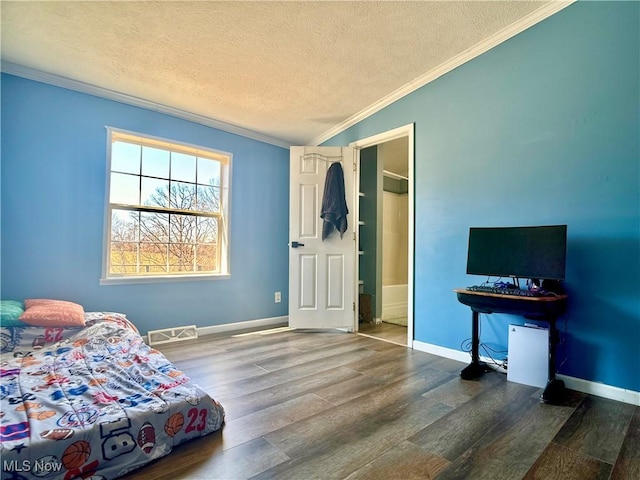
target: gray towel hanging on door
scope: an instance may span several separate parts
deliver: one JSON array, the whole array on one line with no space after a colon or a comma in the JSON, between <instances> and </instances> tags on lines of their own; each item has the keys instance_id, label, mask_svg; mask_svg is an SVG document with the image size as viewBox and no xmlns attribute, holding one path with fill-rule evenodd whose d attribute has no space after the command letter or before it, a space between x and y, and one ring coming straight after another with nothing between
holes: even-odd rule
<instances>
[{"instance_id":1,"label":"gray towel hanging on door","mask_svg":"<svg viewBox=\"0 0 640 480\"><path fill-rule=\"evenodd\" d=\"M344 174L342 166L339 162L335 162L329 168L326 176L320 217L324 220L322 232L322 240L324 241L332 232L334 228L339 231L341 239L347 228L347 220L348 208L346 202L345 193Z\"/></svg>"}]
</instances>

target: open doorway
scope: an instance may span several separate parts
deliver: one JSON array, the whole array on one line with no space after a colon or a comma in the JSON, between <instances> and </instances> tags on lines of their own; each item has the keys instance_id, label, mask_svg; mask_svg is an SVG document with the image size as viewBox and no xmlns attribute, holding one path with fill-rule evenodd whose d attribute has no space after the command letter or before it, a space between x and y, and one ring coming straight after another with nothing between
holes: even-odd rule
<instances>
[{"instance_id":1,"label":"open doorway","mask_svg":"<svg viewBox=\"0 0 640 480\"><path fill-rule=\"evenodd\" d=\"M359 333L412 347L413 333L413 187L412 183L413 151L413 124L381 135L352 144L360 149L357 184L359 189L358 214L358 262Z\"/></svg>"}]
</instances>

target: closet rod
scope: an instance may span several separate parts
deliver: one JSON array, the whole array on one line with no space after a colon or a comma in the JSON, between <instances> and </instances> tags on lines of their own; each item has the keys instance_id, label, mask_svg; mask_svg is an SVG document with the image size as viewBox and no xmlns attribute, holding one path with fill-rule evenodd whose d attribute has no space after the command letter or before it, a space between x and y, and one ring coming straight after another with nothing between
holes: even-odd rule
<instances>
[{"instance_id":1,"label":"closet rod","mask_svg":"<svg viewBox=\"0 0 640 480\"><path fill-rule=\"evenodd\" d=\"M397 174L393 172L387 170L383 170L383 175L386 176L395 178L400 179L407 180L408 182L409 178L408 177Z\"/></svg>"}]
</instances>

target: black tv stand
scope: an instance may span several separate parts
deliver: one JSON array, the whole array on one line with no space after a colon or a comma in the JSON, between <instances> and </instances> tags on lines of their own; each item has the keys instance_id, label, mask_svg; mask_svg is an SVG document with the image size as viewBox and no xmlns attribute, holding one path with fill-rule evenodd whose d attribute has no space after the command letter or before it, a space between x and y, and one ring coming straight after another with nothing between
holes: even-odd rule
<instances>
[{"instance_id":1,"label":"black tv stand","mask_svg":"<svg viewBox=\"0 0 640 480\"><path fill-rule=\"evenodd\" d=\"M548 382L541 396L542 402L556 404L562 402L565 394L564 381L555 378L556 368L555 347L558 342L559 337L556 325L557 318L566 311L567 301L567 294L544 297L522 297L509 295L472 291L465 289L455 289L458 301L470 307L472 311L472 362L460 372L461 378L467 380L478 378L490 369L487 364L480 361L479 352L479 313L505 313L523 316L528 319L549 322L549 347Z\"/></svg>"}]
</instances>

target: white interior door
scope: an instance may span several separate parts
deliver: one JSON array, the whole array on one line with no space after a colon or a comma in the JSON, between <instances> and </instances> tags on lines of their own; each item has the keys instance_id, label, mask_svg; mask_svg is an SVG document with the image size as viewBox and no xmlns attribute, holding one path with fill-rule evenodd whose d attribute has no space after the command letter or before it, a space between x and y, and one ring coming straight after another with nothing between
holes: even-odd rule
<instances>
[{"instance_id":1,"label":"white interior door","mask_svg":"<svg viewBox=\"0 0 640 480\"><path fill-rule=\"evenodd\" d=\"M350 147L291 147L290 152L289 300L289 326L296 328L346 328L351 330L356 328L355 301L355 225L356 211L354 186L356 150ZM347 217L348 227L342 238L336 230L326 239L322 241L322 229L323 221L320 217L325 180L330 165L337 161L341 162L344 174L346 200L349 213Z\"/></svg>"}]
</instances>

